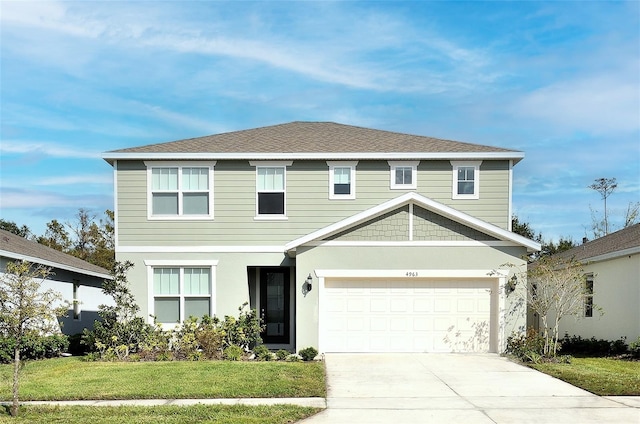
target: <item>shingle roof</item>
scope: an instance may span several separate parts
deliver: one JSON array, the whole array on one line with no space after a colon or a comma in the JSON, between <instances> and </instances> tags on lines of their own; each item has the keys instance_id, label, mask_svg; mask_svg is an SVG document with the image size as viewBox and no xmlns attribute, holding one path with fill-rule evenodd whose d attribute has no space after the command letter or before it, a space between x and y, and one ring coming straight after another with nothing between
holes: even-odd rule
<instances>
[{"instance_id":1,"label":"shingle roof","mask_svg":"<svg viewBox=\"0 0 640 424\"><path fill-rule=\"evenodd\" d=\"M0 256L5 256L14 259L22 259L47 266L54 267L71 271L104 278L110 278L110 271L80 259L19 236L4 230L0 230Z\"/></svg>"},{"instance_id":2,"label":"shingle roof","mask_svg":"<svg viewBox=\"0 0 640 424\"><path fill-rule=\"evenodd\" d=\"M328 122L293 122L277 125L231 132L201 137L111 151L104 155L108 159L110 154L135 153L217 153L221 154L246 153L268 154L273 153L304 153L311 154L336 153L436 153L522 153L514 150L408 134L379 130Z\"/></svg>"},{"instance_id":3,"label":"shingle roof","mask_svg":"<svg viewBox=\"0 0 640 424\"><path fill-rule=\"evenodd\" d=\"M582 244L564 252L560 253L554 256L566 258L573 258L580 261L596 259L600 257L616 257L618 252L621 255L631 254L640 252L640 223L639 223L602 237Z\"/></svg>"}]
</instances>

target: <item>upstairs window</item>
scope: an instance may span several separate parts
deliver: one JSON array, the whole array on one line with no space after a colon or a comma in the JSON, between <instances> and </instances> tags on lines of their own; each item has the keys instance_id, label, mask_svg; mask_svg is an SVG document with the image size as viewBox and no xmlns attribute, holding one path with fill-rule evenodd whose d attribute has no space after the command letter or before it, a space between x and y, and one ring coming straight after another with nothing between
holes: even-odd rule
<instances>
[{"instance_id":1,"label":"upstairs window","mask_svg":"<svg viewBox=\"0 0 640 424\"><path fill-rule=\"evenodd\" d=\"M584 304L584 317L593 317L593 305L594 283L594 278L593 274L587 274L585 277L585 281Z\"/></svg>"},{"instance_id":2,"label":"upstairs window","mask_svg":"<svg viewBox=\"0 0 640 424\"><path fill-rule=\"evenodd\" d=\"M417 189L417 167L420 161L414 161L410 162L406 161L388 161L390 168L390 189Z\"/></svg>"},{"instance_id":3,"label":"upstairs window","mask_svg":"<svg viewBox=\"0 0 640 424\"><path fill-rule=\"evenodd\" d=\"M329 198L334 200L337 199L355 199L355 168L357 164L357 161L352 162L334 161L327 161L327 165L329 166Z\"/></svg>"},{"instance_id":4,"label":"upstairs window","mask_svg":"<svg viewBox=\"0 0 640 424\"><path fill-rule=\"evenodd\" d=\"M147 163L149 182L149 219L170 219L183 218L187 219L200 218L213 218L213 195L212 190L213 164L194 163L187 165L181 165L153 163Z\"/></svg>"},{"instance_id":5,"label":"upstairs window","mask_svg":"<svg viewBox=\"0 0 640 424\"><path fill-rule=\"evenodd\" d=\"M459 162L451 161L453 172L452 195L452 199L479 199L479 168L481 163L480 161L468 162Z\"/></svg>"},{"instance_id":6,"label":"upstairs window","mask_svg":"<svg viewBox=\"0 0 640 424\"><path fill-rule=\"evenodd\" d=\"M256 166L256 210L258 218L273 218L277 219L286 217L286 168L291 162L284 163L280 162L276 163L257 163L251 162L252 166Z\"/></svg>"}]
</instances>

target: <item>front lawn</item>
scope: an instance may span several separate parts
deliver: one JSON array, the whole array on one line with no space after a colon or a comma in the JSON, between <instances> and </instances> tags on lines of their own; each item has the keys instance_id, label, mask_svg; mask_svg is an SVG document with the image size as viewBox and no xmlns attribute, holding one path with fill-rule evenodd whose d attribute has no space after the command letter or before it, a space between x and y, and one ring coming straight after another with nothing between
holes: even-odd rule
<instances>
[{"instance_id":1,"label":"front lawn","mask_svg":"<svg viewBox=\"0 0 640 424\"><path fill-rule=\"evenodd\" d=\"M619 360L607 358L573 358L571 364L545 363L531 365L533 368L598 395L604 396L609 395L640 396L640 362Z\"/></svg>"},{"instance_id":2,"label":"front lawn","mask_svg":"<svg viewBox=\"0 0 640 424\"><path fill-rule=\"evenodd\" d=\"M9 416L8 412L0 411L0 423L9 423L24 424L28 423L41 424L57 423L72 424L83 424L89 422L93 424L119 424L123 423L150 424L164 423L169 424L209 423L224 424L240 424L261 423L282 424L295 422L318 412L318 408L313 408L288 405L258 406L234 405L196 405L192 406L173 406L131 407L127 406L111 407L67 406L63 407L51 406L25 406L21 407L19 416L15 419Z\"/></svg>"},{"instance_id":3,"label":"front lawn","mask_svg":"<svg viewBox=\"0 0 640 424\"><path fill-rule=\"evenodd\" d=\"M21 375L20 400L146 399L201 398L240 398L325 397L324 368L321 362L232 362L228 361L122 362L89 362L73 357L26 362ZM11 400L12 365L0 365L0 400Z\"/></svg>"}]
</instances>

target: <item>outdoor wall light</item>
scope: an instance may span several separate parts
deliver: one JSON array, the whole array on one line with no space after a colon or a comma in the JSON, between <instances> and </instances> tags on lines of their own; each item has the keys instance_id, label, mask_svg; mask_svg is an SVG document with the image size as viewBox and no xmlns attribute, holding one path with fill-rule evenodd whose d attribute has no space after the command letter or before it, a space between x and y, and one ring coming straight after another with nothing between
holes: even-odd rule
<instances>
[{"instance_id":1,"label":"outdoor wall light","mask_svg":"<svg viewBox=\"0 0 640 424\"><path fill-rule=\"evenodd\" d=\"M312 284L313 280L311 274L309 273L308 277L307 277L303 286L304 291L306 292L310 292L312 289Z\"/></svg>"},{"instance_id":2,"label":"outdoor wall light","mask_svg":"<svg viewBox=\"0 0 640 424\"><path fill-rule=\"evenodd\" d=\"M505 286L505 292L507 295L511 293L516 289L517 282L517 278L514 274L507 282Z\"/></svg>"}]
</instances>

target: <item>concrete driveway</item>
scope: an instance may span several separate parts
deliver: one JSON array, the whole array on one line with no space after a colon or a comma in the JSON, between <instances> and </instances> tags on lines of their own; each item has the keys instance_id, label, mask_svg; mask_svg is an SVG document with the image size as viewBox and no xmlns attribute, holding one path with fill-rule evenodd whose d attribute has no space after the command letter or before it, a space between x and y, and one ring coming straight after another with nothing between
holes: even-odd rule
<instances>
[{"instance_id":1,"label":"concrete driveway","mask_svg":"<svg viewBox=\"0 0 640 424\"><path fill-rule=\"evenodd\" d=\"M640 398L602 398L526 367L521 366L495 354L327 354L325 358L328 383L327 410L301 422L306 424L329 423L392 423L396 424L411 423L488 423L563 423L640 423Z\"/></svg>"}]
</instances>

